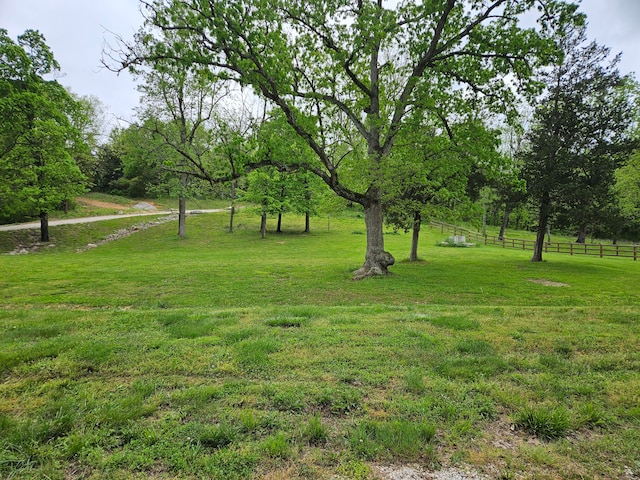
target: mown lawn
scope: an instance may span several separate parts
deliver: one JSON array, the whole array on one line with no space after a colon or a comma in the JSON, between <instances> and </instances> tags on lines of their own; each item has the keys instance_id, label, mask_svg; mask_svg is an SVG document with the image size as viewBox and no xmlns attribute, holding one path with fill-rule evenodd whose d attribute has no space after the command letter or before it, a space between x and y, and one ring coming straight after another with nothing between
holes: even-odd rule
<instances>
[{"instance_id":1,"label":"mown lawn","mask_svg":"<svg viewBox=\"0 0 640 480\"><path fill-rule=\"evenodd\" d=\"M79 254L75 249L102 236L109 224L79 233L78 226L52 227L53 247L36 254L0 257L0 478L374 478L373 465L415 463L431 468L467 464L493 478L634 478L640 471L640 266L629 259L586 258L549 254L541 265L529 263L530 253L488 246L468 249L435 247L443 234L425 229L421 245L422 262L408 263L409 235L387 235L387 248L398 258L391 277L352 282L349 273L361 264L365 241L363 219L350 217L314 220L311 235L301 235L302 219L285 219L286 233L259 239L257 218L245 211L237 220L238 231L228 235L226 214L189 217L186 240L178 240L171 222ZM545 280L566 284L559 288L530 281ZM9 252L8 234L1 234L0 245Z\"/></svg>"}]
</instances>

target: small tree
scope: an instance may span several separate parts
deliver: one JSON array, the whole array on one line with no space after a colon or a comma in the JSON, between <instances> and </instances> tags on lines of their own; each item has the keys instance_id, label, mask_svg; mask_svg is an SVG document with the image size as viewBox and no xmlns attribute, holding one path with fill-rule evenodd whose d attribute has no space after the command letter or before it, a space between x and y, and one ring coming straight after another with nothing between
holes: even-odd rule
<instances>
[{"instance_id":1,"label":"small tree","mask_svg":"<svg viewBox=\"0 0 640 480\"><path fill-rule=\"evenodd\" d=\"M417 125L399 134L396 149L389 164L392 171L387 176L389 183L385 188L384 204L386 221L395 228L413 232L409 261L417 261L419 235L423 218L430 216L437 216L443 220L451 217L456 204L462 202L467 193L468 179L473 167L492 171L499 158L496 151L497 141L496 132L487 129L480 120L473 119L455 124L446 123L447 127L446 131L438 132L437 124Z\"/></svg>"}]
</instances>

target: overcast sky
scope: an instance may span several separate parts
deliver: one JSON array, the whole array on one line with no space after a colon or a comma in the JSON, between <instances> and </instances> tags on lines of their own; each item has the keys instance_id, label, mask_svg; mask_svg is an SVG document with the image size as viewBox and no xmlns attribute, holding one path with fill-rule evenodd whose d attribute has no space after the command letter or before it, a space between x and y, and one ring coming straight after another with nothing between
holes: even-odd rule
<instances>
[{"instance_id":1,"label":"overcast sky","mask_svg":"<svg viewBox=\"0 0 640 480\"><path fill-rule=\"evenodd\" d=\"M0 0L0 28L6 28L13 39L27 29L40 30L61 66L62 77L58 80L76 94L97 96L105 105L113 117L131 119L138 102L138 95L131 77L126 73L117 75L100 67L101 55L105 42L113 38L112 32L130 40L142 21L137 0ZM582 0L582 11L588 15L589 37L611 48L613 54L623 52L621 67L623 73L636 72L636 78L640 78L640 0Z\"/></svg>"}]
</instances>

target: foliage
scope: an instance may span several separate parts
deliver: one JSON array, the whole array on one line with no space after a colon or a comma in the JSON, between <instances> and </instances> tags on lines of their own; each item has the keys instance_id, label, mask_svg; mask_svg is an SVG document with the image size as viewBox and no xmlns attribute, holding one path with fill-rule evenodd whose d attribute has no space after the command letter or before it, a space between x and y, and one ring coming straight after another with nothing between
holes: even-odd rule
<instances>
[{"instance_id":1,"label":"foliage","mask_svg":"<svg viewBox=\"0 0 640 480\"><path fill-rule=\"evenodd\" d=\"M635 233L635 238L638 238L638 231L640 231L640 152L636 151L622 166L615 171L615 182L612 188L614 194L620 211L620 215L624 218L626 226Z\"/></svg>"},{"instance_id":2,"label":"foliage","mask_svg":"<svg viewBox=\"0 0 640 480\"><path fill-rule=\"evenodd\" d=\"M0 221L12 221L31 216L40 216L46 223L46 214L83 191L86 180L75 161L74 156L84 155L87 148L81 133L71 119L77 118L80 105L56 80L45 80L46 76L58 70L59 66L41 34L36 31L28 30L14 41L9 37L6 30L0 28L0 56L2 60L0 70L0 186ZM48 242L46 227L44 222L41 239Z\"/></svg>"},{"instance_id":3,"label":"foliage","mask_svg":"<svg viewBox=\"0 0 640 480\"><path fill-rule=\"evenodd\" d=\"M565 54L563 62L555 65L544 77L548 90L536 109L535 123L529 136L530 147L523 157L528 191L539 207L538 235L534 261L540 261L543 238L549 221L555 214L558 222L573 225L581 232L578 241L584 242L587 226L592 225L608 213L607 205L611 202L609 190L613 183L614 173L621 161L633 146L630 135L633 119L638 117L634 113L633 98L627 78L622 78L615 68L617 59L605 65L609 50L594 43L586 44L586 26L560 30L560 41Z\"/></svg>"},{"instance_id":4,"label":"foliage","mask_svg":"<svg viewBox=\"0 0 640 480\"><path fill-rule=\"evenodd\" d=\"M543 38L535 30L519 28L518 17L535 6L532 0L488 0L457 2L446 0L424 3L404 2L390 9L377 2L361 2L354 8L350 2L329 0L302 2L288 0L212 2L157 0L145 4L146 22L132 45L121 40L119 51L111 52L112 68L121 69L172 62L192 68L205 76L216 76L249 86L279 112L315 154L303 166L318 176L341 197L364 206L368 240L364 264L355 277L386 273L394 259L384 248L381 204L385 172L399 132L408 124L408 113L437 117L441 106L447 105L447 111L465 112L486 107L503 112L513 98L512 85L504 81L512 73L522 91L532 93L537 87L530 79L533 67L548 61L554 53L553 43ZM558 16L569 21L576 7L558 0L546 4L542 23Z\"/></svg>"},{"instance_id":5,"label":"foliage","mask_svg":"<svg viewBox=\"0 0 640 480\"><path fill-rule=\"evenodd\" d=\"M264 122L260 127L256 140L259 147L255 155L256 160L273 165L253 170L248 174L246 189L241 195L241 199L259 205L255 208L261 216L274 215L280 217L287 212L311 216L317 214L326 190L325 186L313 175L299 166L305 164L313 153L281 117L276 117ZM278 226L280 232L280 220Z\"/></svg>"}]
</instances>

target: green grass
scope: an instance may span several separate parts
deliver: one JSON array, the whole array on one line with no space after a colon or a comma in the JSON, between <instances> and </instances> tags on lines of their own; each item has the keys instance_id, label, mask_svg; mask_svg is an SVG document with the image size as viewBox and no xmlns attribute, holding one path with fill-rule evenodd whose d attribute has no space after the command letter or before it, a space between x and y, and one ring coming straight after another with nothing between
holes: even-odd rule
<instances>
[{"instance_id":1,"label":"green grass","mask_svg":"<svg viewBox=\"0 0 640 480\"><path fill-rule=\"evenodd\" d=\"M349 273L361 264L365 240L361 218L343 217L312 222L312 234L301 234L304 219L285 217L286 233L260 239L257 218L245 212L238 216L236 234L226 233L226 214L192 216L187 221L188 239L178 239L172 222L78 254L76 248L122 226L118 222L51 229L57 246L31 255L0 255L0 478L332 478L374 478L374 463L417 463L429 467L466 463L493 476L497 471L513 478L621 478L627 471L640 471L640 267L630 259L601 259L548 254L542 264L531 264L528 252L485 246L472 249L444 249L434 246L441 233L424 229L420 247L421 262L408 263L409 235L388 235L387 248L399 259L390 277L353 282ZM528 280L543 279L566 283L569 287L547 287ZM2 233L0 243L5 251L12 250L10 233Z\"/></svg>"}]
</instances>

